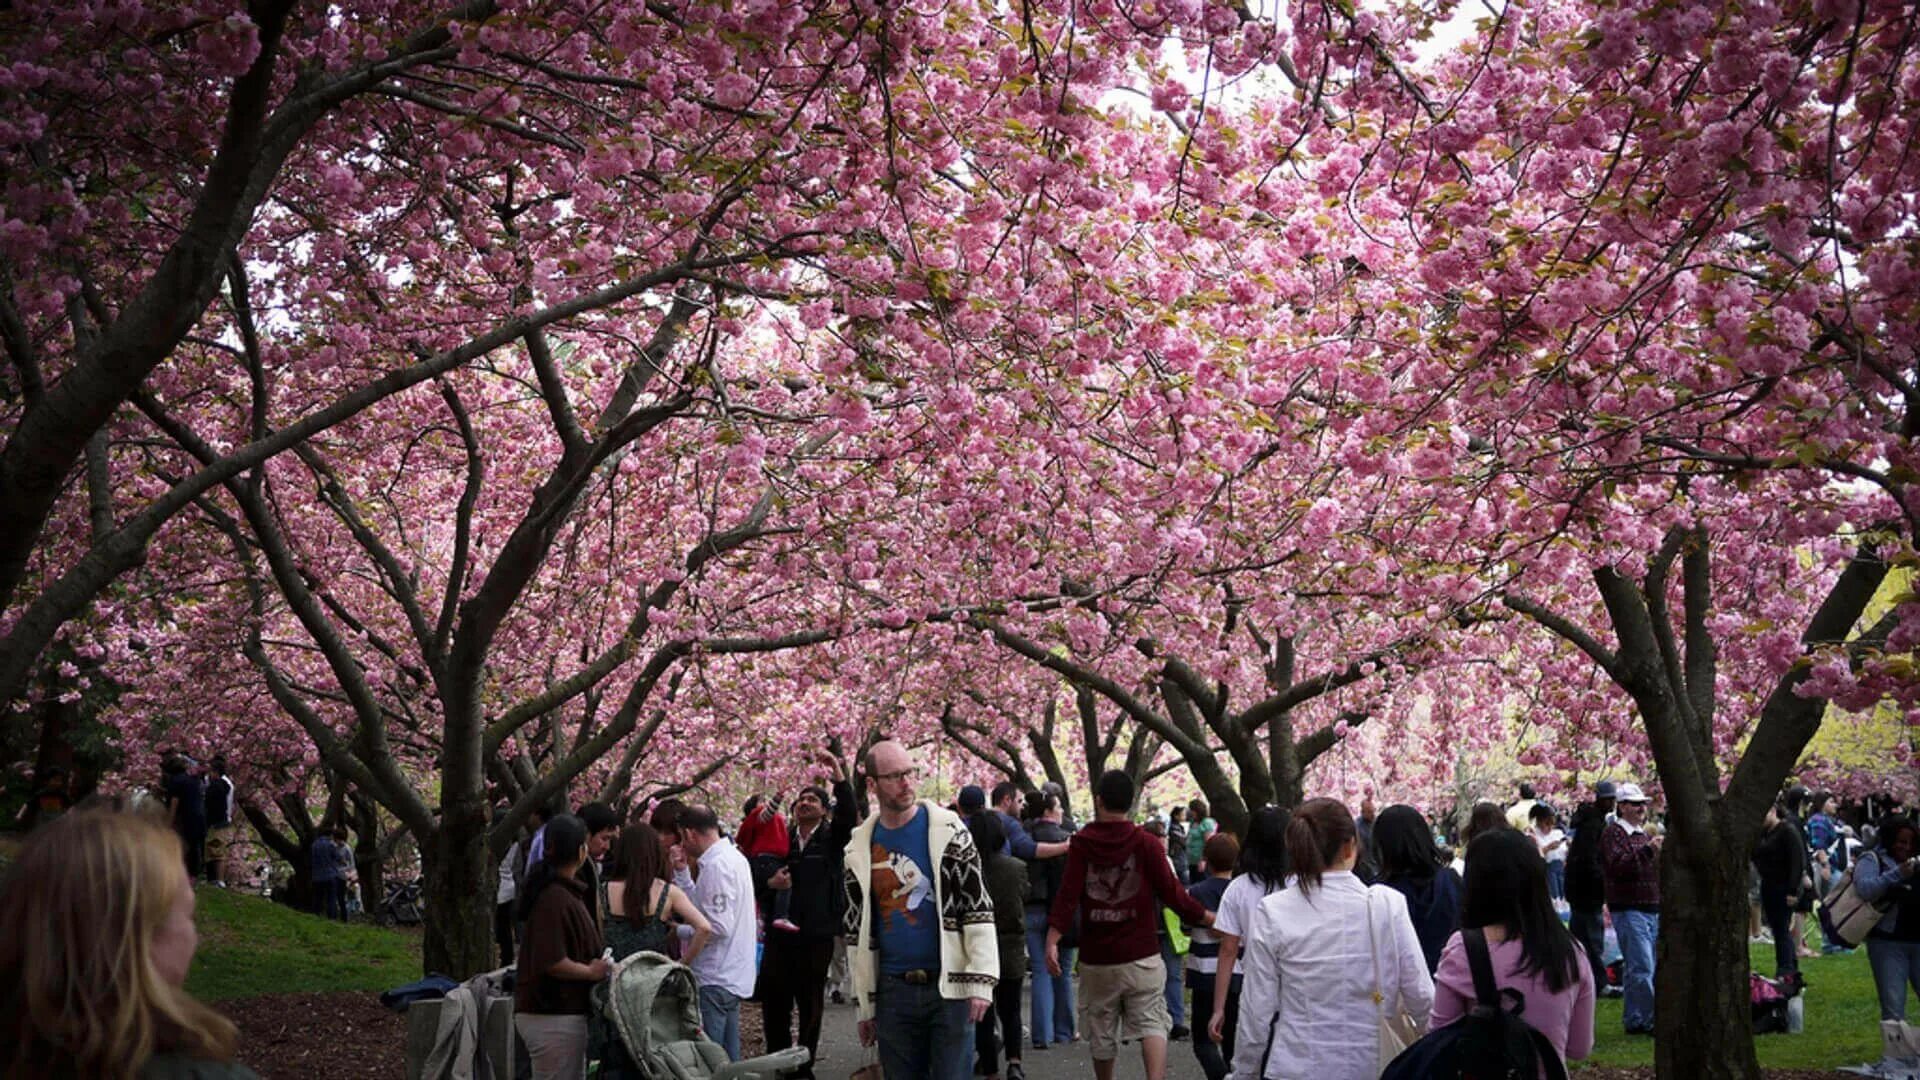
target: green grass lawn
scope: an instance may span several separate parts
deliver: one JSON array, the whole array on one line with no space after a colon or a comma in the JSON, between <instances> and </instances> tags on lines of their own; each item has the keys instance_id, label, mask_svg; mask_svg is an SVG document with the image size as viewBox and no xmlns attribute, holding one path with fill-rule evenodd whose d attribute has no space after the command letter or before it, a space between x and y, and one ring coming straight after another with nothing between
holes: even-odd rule
<instances>
[{"instance_id":1,"label":"green grass lawn","mask_svg":"<svg viewBox=\"0 0 1920 1080\"><path fill-rule=\"evenodd\" d=\"M1755 1037L1760 1065L1767 1068L1827 1069L1880 1059L1877 996L1864 948L1849 953L1803 959L1800 966L1807 984L1804 1033L1798 1035L1776 1034ZM1625 1036L1622 1023L1622 1001L1602 998L1596 1009L1596 1047L1588 1063L1618 1066L1652 1066L1653 1044L1650 1038ZM1752 970L1769 975L1774 971L1773 946L1763 945L1751 948Z\"/></svg>"},{"instance_id":2,"label":"green grass lawn","mask_svg":"<svg viewBox=\"0 0 1920 1080\"><path fill-rule=\"evenodd\" d=\"M272 993L384 990L413 980L421 976L420 935L366 925L331 922L261 898L227 890L203 888L197 890L200 944L186 988L200 999L213 1001Z\"/></svg>"}]
</instances>

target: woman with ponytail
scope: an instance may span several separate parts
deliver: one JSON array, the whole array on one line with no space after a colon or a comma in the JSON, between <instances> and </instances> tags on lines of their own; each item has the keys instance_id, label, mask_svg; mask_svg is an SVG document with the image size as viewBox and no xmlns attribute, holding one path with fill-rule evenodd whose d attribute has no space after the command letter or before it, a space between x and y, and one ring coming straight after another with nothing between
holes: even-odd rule
<instances>
[{"instance_id":1,"label":"woman with ponytail","mask_svg":"<svg viewBox=\"0 0 1920 1080\"><path fill-rule=\"evenodd\" d=\"M612 963L600 955L605 947L595 921L591 888L579 873L587 858L587 827L580 818L563 813L552 818L545 827L542 859L530 869L519 903L526 929L516 975L515 1026L530 1055L534 1080L580 1080L585 1071L591 986L612 974Z\"/></svg>"},{"instance_id":2,"label":"woman with ponytail","mask_svg":"<svg viewBox=\"0 0 1920 1080\"><path fill-rule=\"evenodd\" d=\"M234 1062L236 1034L234 1025L182 989L197 945L194 890L184 868L180 838L164 821L141 813L102 808L70 813L31 834L0 891L0 969L9 973L0 992L1 1067L6 1078L79 1077L137 1080L255 1080L254 1072Z\"/></svg>"},{"instance_id":3,"label":"woman with ponytail","mask_svg":"<svg viewBox=\"0 0 1920 1080\"><path fill-rule=\"evenodd\" d=\"M1316 1080L1375 1080L1381 1067L1378 1032L1382 1016L1409 1014L1423 1025L1433 1002L1433 985L1402 894L1384 885L1367 886L1352 871L1359 854L1353 814L1338 800L1320 798L1307 801L1294 812L1286 828L1287 888L1261 899L1242 947L1244 970L1237 1043L1231 1076L1241 1080L1312 1077Z\"/></svg>"}]
</instances>

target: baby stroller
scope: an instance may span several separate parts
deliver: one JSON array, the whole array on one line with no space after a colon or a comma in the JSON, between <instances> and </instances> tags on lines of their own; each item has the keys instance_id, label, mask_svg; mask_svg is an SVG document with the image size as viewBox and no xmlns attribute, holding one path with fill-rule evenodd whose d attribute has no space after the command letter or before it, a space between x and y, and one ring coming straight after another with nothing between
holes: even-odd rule
<instances>
[{"instance_id":1,"label":"baby stroller","mask_svg":"<svg viewBox=\"0 0 1920 1080\"><path fill-rule=\"evenodd\" d=\"M729 1062L723 1048L706 1037L701 1028L696 980L688 968L661 954L642 951L620 960L612 977L593 991L600 1014L625 1052L626 1061L602 1063L601 1077L629 1076L641 1080L774 1080L805 1068L811 1056L805 1047L796 1047L738 1062Z\"/></svg>"}]
</instances>

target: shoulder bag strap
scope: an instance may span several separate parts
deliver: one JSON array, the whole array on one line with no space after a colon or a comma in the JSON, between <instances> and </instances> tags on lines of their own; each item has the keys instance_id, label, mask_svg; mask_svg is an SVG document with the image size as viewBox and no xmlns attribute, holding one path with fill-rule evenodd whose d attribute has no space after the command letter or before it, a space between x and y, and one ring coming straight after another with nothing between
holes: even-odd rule
<instances>
[{"instance_id":1,"label":"shoulder bag strap","mask_svg":"<svg viewBox=\"0 0 1920 1080\"><path fill-rule=\"evenodd\" d=\"M1483 928L1468 928L1461 931L1462 937L1474 984L1477 1002L1480 1006L1491 1009L1500 1009L1500 995L1492 967L1490 954Z\"/></svg>"},{"instance_id":2,"label":"shoulder bag strap","mask_svg":"<svg viewBox=\"0 0 1920 1080\"><path fill-rule=\"evenodd\" d=\"M1376 944L1372 903L1372 887L1366 886L1366 900L1369 948L1373 971L1372 997L1375 1005L1377 1019L1384 1021L1384 997L1381 984L1378 952Z\"/></svg>"},{"instance_id":3,"label":"shoulder bag strap","mask_svg":"<svg viewBox=\"0 0 1920 1080\"><path fill-rule=\"evenodd\" d=\"M1516 988L1499 988L1492 966L1490 950L1482 928L1461 930L1475 987L1477 1005L1508 1012L1516 1016L1524 1016L1526 1004L1525 995Z\"/></svg>"}]
</instances>

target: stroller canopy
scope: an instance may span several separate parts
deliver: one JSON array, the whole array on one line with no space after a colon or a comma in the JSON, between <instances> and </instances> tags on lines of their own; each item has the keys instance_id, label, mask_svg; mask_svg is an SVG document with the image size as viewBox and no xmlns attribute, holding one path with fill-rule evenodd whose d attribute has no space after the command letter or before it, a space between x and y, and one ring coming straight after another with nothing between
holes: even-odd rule
<instances>
[{"instance_id":1,"label":"stroller canopy","mask_svg":"<svg viewBox=\"0 0 1920 1080\"><path fill-rule=\"evenodd\" d=\"M730 1064L725 1051L701 1032L697 982L689 969L661 954L642 951L621 960L606 987L602 1012L647 1080L767 1080L803 1068L810 1058L804 1046Z\"/></svg>"}]
</instances>

